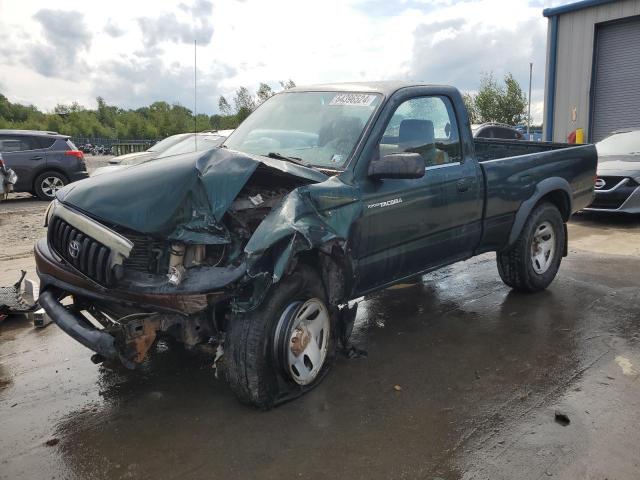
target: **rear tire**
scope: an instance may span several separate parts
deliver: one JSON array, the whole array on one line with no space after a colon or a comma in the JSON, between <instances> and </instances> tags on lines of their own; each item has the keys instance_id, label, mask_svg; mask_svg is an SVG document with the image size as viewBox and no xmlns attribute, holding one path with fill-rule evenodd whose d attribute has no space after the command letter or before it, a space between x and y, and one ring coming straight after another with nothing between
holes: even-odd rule
<instances>
[{"instance_id":1,"label":"rear tire","mask_svg":"<svg viewBox=\"0 0 640 480\"><path fill-rule=\"evenodd\" d=\"M337 331L334 311L327 303L325 290L321 279L317 272L308 266L300 265L295 271L274 286L258 308L250 312L233 316L229 319L226 330L224 364L226 378L232 390L241 402L262 409L269 409L276 405L300 396L320 383L330 368L335 358ZM317 335L310 333L314 324L320 325ZM307 347L316 349L307 356ZM312 312L305 320L305 312ZM293 350L296 343L301 350Z\"/></svg>"},{"instance_id":2,"label":"rear tire","mask_svg":"<svg viewBox=\"0 0 640 480\"><path fill-rule=\"evenodd\" d=\"M550 203L542 203L533 210L526 222L516 242L509 248L497 253L497 265L500 276L504 283L519 292L533 293L546 289L554 279L561 263L565 241L564 221L557 207Z\"/></svg>"},{"instance_id":3,"label":"rear tire","mask_svg":"<svg viewBox=\"0 0 640 480\"><path fill-rule=\"evenodd\" d=\"M42 200L51 201L55 198L55 193L60 189L69 183L67 177L55 171L41 173L34 181L34 191L37 197Z\"/></svg>"}]
</instances>

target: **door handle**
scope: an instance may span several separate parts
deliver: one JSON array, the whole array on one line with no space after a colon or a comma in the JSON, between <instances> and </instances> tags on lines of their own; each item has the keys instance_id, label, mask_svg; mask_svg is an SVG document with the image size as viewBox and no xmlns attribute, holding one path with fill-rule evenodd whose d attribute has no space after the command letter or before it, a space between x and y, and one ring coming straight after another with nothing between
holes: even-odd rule
<instances>
[{"instance_id":1,"label":"door handle","mask_svg":"<svg viewBox=\"0 0 640 480\"><path fill-rule=\"evenodd\" d=\"M467 192L472 182L468 179L461 179L456 182L456 187L458 192Z\"/></svg>"},{"instance_id":2,"label":"door handle","mask_svg":"<svg viewBox=\"0 0 640 480\"><path fill-rule=\"evenodd\" d=\"M41 160L45 157L39 156L35 156L30 158L32 159L30 160Z\"/></svg>"}]
</instances>

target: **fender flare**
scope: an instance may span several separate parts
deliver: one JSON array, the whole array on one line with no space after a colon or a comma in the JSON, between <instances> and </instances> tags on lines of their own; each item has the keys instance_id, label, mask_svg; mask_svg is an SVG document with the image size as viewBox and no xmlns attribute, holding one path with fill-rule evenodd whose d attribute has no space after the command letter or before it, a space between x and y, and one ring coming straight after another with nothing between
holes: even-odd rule
<instances>
[{"instance_id":1,"label":"fender flare","mask_svg":"<svg viewBox=\"0 0 640 480\"><path fill-rule=\"evenodd\" d=\"M561 191L566 194L569 202L569 215L572 211L572 193L570 185L564 178L558 177L550 177L539 182L532 196L530 197L521 204L516 214L508 240L507 247L513 245L519 236L527 219L535 206L541 198L550 193L556 191Z\"/></svg>"}]
</instances>

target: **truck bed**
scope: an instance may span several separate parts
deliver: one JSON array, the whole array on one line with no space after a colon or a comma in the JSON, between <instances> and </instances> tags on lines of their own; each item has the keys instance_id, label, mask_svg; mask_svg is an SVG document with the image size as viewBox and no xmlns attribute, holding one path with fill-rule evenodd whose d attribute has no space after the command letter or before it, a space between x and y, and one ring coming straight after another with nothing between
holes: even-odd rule
<instances>
[{"instance_id":1,"label":"truck bed","mask_svg":"<svg viewBox=\"0 0 640 480\"><path fill-rule=\"evenodd\" d=\"M523 155L567 148L576 146L565 143L543 142L501 139L474 138L474 142L476 157L479 162Z\"/></svg>"},{"instance_id":2,"label":"truck bed","mask_svg":"<svg viewBox=\"0 0 640 480\"><path fill-rule=\"evenodd\" d=\"M483 171L485 196L484 227L483 236L479 251L498 250L504 246L522 203L536 201L536 192L543 184L552 182L556 188L566 192L567 208L566 216L589 205L593 198L593 186L597 165L597 152L593 145L576 146L567 144L540 142L527 142L503 140L484 140L475 139L475 144L483 152L476 156L484 158L480 160L480 167ZM528 152L518 156L515 152Z\"/></svg>"}]
</instances>

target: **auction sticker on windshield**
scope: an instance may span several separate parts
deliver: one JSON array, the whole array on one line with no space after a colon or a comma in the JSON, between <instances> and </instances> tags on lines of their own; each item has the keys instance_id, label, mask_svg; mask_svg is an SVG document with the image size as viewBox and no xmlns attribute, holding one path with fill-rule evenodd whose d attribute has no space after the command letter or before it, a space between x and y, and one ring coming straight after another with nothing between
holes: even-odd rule
<instances>
[{"instance_id":1,"label":"auction sticker on windshield","mask_svg":"<svg viewBox=\"0 0 640 480\"><path fill-rule=\"evenodd\" d=\"M342 93L337 95L330 101L329 105L336 106L352 105L353 106L370 106L376 98L376 95L369 94L351 93Z\"/></svg>"}]
</instances>

